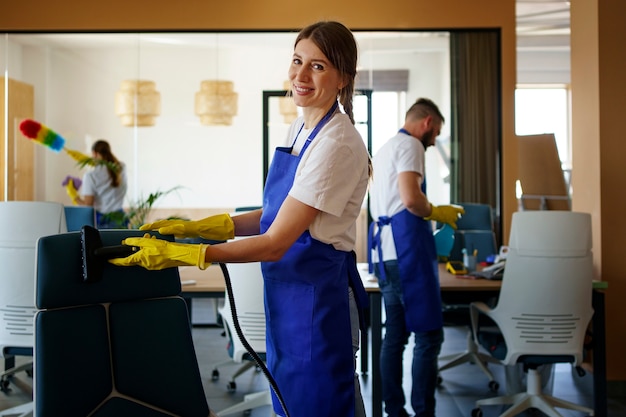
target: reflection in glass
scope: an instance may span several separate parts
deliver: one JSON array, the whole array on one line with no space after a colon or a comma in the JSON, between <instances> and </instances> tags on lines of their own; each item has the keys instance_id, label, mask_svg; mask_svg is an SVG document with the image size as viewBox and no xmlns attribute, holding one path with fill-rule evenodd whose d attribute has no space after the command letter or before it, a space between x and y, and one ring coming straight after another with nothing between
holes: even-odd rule
<instances>
[{"instance_id":1,"label":"reflection in glass","mask_svg":"<svg viewBox=\"0 0 626 417\"><path fill-rule=\"evenodd\" d=\"M156 117L160 114L161 108L161 100L160 93L156 90L156 86L155 82L147 80L124 80L121 84L120 88L115 94L115 114L120 117L122 125L128 127L136 126L141 127L150 126L154 126L156 122Z\"/></svg>"},{"instance_id":2,"label":"reflection in glass","mask_svg":"<svg viewBox=\"0 0 626 417\"><path fill-rule=\"evenodd\" d=\"M4 34L0 49L0 67L9 78L31 85L33 89L33 118L45 124L65 137L69 148L89 154L92 142L98 139L108 139L119 158L127 162L129 182L129 202L152 193L178 187L179 192L164 197L157 208L171 208L174 215L181 208L227 208L260 205L262 198L263 147L262 132L262 91L267 90L282 90L293 51L294 33L285 32L243 33L219 33L219 55L216 40L218 33L104 33ZM385 91L375 91L372 100L372 139L375 143L393 136L403 121L405 108L418 97L427 96L438 102L449 121L449 35L443 32L355 32L360 51L360 71L364 74L376 70L403 70L408 91L394 92L390 100L384 99ZM115 111L115 95L124 80L149 80L154 82L161 99L160 115L150 128L124 127ZM71 203L60 184L67 175L81 177L81 170L68 155L46 153L34 148L34 154L30 159L34 199ZM202 80L232 80L238 93L237 114L230 126L204 126L196 113L195 98ZM273 141L285 143L287 128L277 98L269 107ZM429 193L436 193L435 180L429 181Z\"/></svg>"}]
</instances>

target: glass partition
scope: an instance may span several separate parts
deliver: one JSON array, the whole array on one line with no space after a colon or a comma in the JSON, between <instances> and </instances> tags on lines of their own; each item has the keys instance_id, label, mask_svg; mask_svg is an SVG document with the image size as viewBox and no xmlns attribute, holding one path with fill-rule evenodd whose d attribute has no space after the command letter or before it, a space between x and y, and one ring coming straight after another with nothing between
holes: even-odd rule
<instances>
[{"instance_id":1,"label":"glass partition","mask_svg":"<svg viewBox=\"0 0 626 417\"><path fill-rule=\"evenodd\" d=\"M64 148L90 154L91 143L102 138L110 142L114 154L127 165L129 178L128 205L153 193L179 187L177 192L164 195L158 206L170 208L228 208L260 205L263 179L262 96L264 90L283 90L296 34L284 32L204 33L71 33L37 34L15 33L2 34L0 45L0 65L2 76L3 199L26 199L70 202L61 183L67 175L82 177L83 170L65 151L57 152L27 140L16 128L22 119L31 118L46 125L65 139ZM388 93L375 89L372 95L372 143L376 146L394 135L403 122L405 110L419 97L429 97L439 104L448 122L450 113L449 36L447 32L402 31L398 32L355 32L360 51L360 75L379 70L408 70L407 91ZM446 203L449 196L446 161L436 152L427 152L429 173L429 193L436 204ZM235 111L229 124L210 125L211 98L202 96L202 88L220 90L219 106ZM27 98L17 98L7 84L14 81L31 92L30 110ZM270 107L272 122L288 127L277 103ZM8 140L32 151L30 157L24 150L16 160L16 151L5 152ZM6 189L10 178L10 190L33 188L31 196L12 193ZM441 138L449 138L450 124L445 123ZM8 164L8 160L17 161L18 166ZM368 106L356 105L355 110ZM355 115L360 120L368 118Z\"/></svg>"}]
</instances>

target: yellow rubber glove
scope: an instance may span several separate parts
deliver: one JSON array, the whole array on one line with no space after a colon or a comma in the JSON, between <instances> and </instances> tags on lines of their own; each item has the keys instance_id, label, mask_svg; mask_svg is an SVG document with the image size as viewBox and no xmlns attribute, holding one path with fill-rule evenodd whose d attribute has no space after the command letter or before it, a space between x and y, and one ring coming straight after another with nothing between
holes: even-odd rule
<instances>
[{"instance_id":1,"label":"yellow rubber glove","mask_svg":"<svg viewBox=\"0 0 626 417\"><path fill-rule=\"evenodd\" d=\"M140 266L149 270L159 270L172 267L185 266L197 266L202 270L206 269L206 265L205 258L208 245L200 244L185 244L165 241L146 234L141 238L126 238L121 243L125 245L138 247L140 250L125 258L120 258L110 259L109 262L118 266Z\"/></svg>"},{"instance_id":2,"label":"yellow rubber glove","mask_svg":"<svg viewBox=\"0 0 626 417\"><path fill-rule=\"evenodd\" d=\"M212 240L225 240L234 238L234 224L229 214L218 214L198 221L176 220L162 220L140 226L140 230L155 230L164 235L174 235L178 239L200 237Z\"/></svg>"},{"instance_id":3,"label":"yellow rubber glove","mask_svg":"<svg viewBox=\"0 0 626 417\"><path fill-rule=\"evenodd\" d=\"M65 187L68 195L71 199L74 205L77 205L79 196L78 192L74 185L72 178L68 179L67 184Z\"/></svg>"},{"instance_id":4,"label":"yellow rubber glove","mask_svg":"<svg viewBox=\"0 0 626 417\"><path fill-rule=\"evenodd\" d=\"M425 220L432 220L448 224L454 229L457 229L456 221L465 213L463 207L459 206L451 205L447 205L435 206L431 204L431 214L427 217L425 217Z\"/></svg>"}]
</instances>

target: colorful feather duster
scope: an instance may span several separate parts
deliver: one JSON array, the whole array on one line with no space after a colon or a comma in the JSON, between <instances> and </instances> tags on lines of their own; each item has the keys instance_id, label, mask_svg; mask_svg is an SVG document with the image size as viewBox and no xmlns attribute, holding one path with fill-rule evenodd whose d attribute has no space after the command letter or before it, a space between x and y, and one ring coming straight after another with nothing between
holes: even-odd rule
<instances>
[{"instance_id":1,"label":"colorful feather duster","mask_svg":"<svg viewBox=\"0 0 626 417\"><path fill-rule=\"evenodd\" d=\"M77 151L71 150L64 148L65 140L63 137L45 125L30 119L26 119L20 123L20 131L28 138L42 145L47 147L56 152L60 152L63 148L75 160L80 163L91 158Z\"/></svg>"},{"instance_id":2,"label":"colorful feather duster","mask_svg":"<svg viewBox=\"0 0 626 417\"><path fill-rule=\"evenodd\" d=\"M119 171L119 166L103 160L95 159L75 150L68 149L64 147L65 139L57 133L45 125L30 119L24 119L20 125L20 129L24 136L58 153L64 149L68 155L78 162L78 165L82 168L86 166L91 166L104 165L109 167L115 172Z\"/></svg>"},{"instance_id":3,"label":"colorful feather duster","mask_svg":"<svg viewBox=\"0 0 626 417\"><path fill-rule=\"evenodd\" d=\"M63 148L66 140L61 136L44 125L29 119L25 119L20 125L20 129L25 136L51 149L56 152L60 152Z\"/></svg>"}]
</instances>

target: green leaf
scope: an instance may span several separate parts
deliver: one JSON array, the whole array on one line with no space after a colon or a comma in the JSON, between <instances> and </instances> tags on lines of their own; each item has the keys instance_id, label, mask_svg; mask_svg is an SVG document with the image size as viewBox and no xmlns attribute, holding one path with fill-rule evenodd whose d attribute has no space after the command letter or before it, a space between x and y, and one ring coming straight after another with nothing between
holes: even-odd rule
<instances>
[{"instance_id":1,"label":"green leaf","mask_svg":"<svg viewBox=\"0 0 626 417\"><path fill-rule=\"evenodd\" d=\"M109 161L94 158L90 157L86 157L77 162L77 166L82 169L88 166L105 166L111 169L114 173L118 173L120 169L120 165Z\"/></svg>"},{"instance_id":2,"label":"green leaf","mask_svg":"<svg viewBox=\"0 0 626 417\"><path fill-rule=\"evenodd\" d=\"M177 186L165 191L158 190L149 194L147 198L141 199L128 207L128 209L125 214L125 220L127 220L131 229L138 229L141 225L145 224L147 218L150 213L153 206L160 198L180 189L180 186Z\"/></svg>"}]
</instances>

